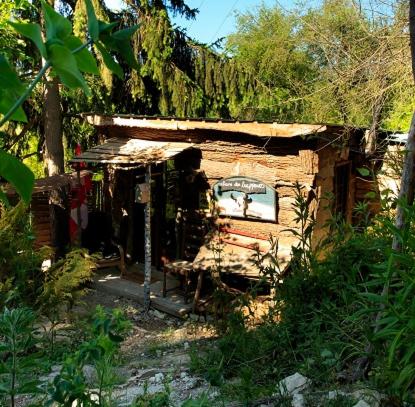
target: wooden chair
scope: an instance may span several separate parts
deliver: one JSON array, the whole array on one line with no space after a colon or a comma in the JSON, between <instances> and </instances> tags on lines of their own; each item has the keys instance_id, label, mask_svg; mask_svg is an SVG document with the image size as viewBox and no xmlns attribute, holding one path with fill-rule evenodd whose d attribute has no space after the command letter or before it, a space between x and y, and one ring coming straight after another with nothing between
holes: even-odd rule
<instances>
[{"instance_id":1,"label":"wooden chair","mask_svg":"<svg viewBox=\"0 0 415 407\"><path fill-rule=\"evenodd\" d=\"M180 281L180 290L183 292L185 303L188 303L192 293L194 292L193 301L193 311L195 310L200 296L203 278L203 271L193 269L193 260L196 256L200 248L203 244L203 240L207 230L206 226L203 223L203 217L195 212L191 213L185 213L182 217L182 224L181 241L179 247L181 254L179 259L169 262L163 263L163 289L162 293L164 298L168 292L177 288L167 289L167 275L177 275ZM196 279L196 286L193 284Z\"/></svg>"},{"instance_id":2,"label":"wooden chair","mask_svg":"<svg viewBox=\"0 0 415 407\"><path fill-rule=\"evenodd\" d=\"M96 261L96 265L97 269L107 268L112 267L117 267L120 271L120 276L122 277L126 270L125 263L125 257L124 250L122 246L112 241L111 243L117 248L119 254L115 256L107 257L109 258L103 257L103 258Z\"/></svg>"},{"instance_id":3,"label":"wooden chair","mask_svg":"<svg viewBox=\"0 0 415 407\"><path fill-rule=\"evenodd\" d=\"M112 239L112 230L111 217L106 213L99 211L92 211L89 215L89 220L88 225L82 236L82 246L87 248L92 253L100 253L103 258L96 261L96 265L97 269L116 267L120 270L121 277L125 272L125 257L123 247Z\"/></svg>"}]
</instances>

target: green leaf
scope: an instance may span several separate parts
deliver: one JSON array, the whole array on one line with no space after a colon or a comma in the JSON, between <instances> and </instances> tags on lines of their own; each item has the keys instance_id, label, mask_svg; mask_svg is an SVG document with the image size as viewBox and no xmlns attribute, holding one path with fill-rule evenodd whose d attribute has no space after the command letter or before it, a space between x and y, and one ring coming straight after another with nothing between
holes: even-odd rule
<instances>
[{"instance_id":1,"label":"green leaf","mask_svg":"<svg viewBox=\"0 0 415 407\"><path fill-rule=\"evenodd\" d=\"M129 66L134 69L139 69L139 65L136 59L133 51L128 41L127 42L123 47L121 44L118 50L122 57Z\"/></svg>"},{"instance_id":2,"label":"green leaf","mask_svg":"<svg viewBox=\"0 0 415 407\"><path fill-rule=\"evenodd\" d=\"M73 54L76 60L78 67L80 71L97 75L99 74L99 70L94 57L90 51L86 48L85 48ZM78 38L74 36L70 36L65 41L65 46L73 51L83 45L82 41Z\"/></svg>"},{"instance_id":3,"label":"green leaf","mask_svg":"<svg viewBox=\"0 0 415 407\"><path fill-rule=\"evenodd\" d=\"M88 31L91 37L91 38L94 42L98 40L99 36L99 25L91 0L85 0L86 10L87 10L88 24Z\"/></svg>"},{"instance_id":4,"label":"green leaf","mask_svg":"<svg viewBox=\"0 0 415 407\"><path fill-rule=\"evenodd\" d=\"M361 175L365 177L369 176L370 174L370 173L369 169L365 168L357 168L357 170L360 174Z\"/></svg>"},{"instance_id":5,"label":"green leaf","mask_svg":"<svg viewBox=\"0 0 415 407\"><path fill-rule=\"evenodd\" d=\"M140 25L135 25L131 27L125 29L119 30L112 34L112 37L117 40L125 41L127 40L129 41L132 35L138 30L139 26Z\"/></svg>"},{"instance_id":6,"label":"green leaf","mask_svg":"<svg viewBox=\"0 0 415 407\"><path fill-rule=\"evenodd\" d=\"M80 87L84 90L87 95L90 95L90 91L81 73L78 68L77 62L75 57L67 47L57 44L52 44L48 49L51 63L54 70L59 76L63 84L70 88L76 88Z\"/></svg>"},{"instance_id":7,"label":"green leaf","mask_svg":"<svg viewBox=\"0 0 415 407\"><path fill-rule=\"evenodd\" d=\"M59 39L63 41L71 34L72 30L72 26L69 20L64 17L55 11L45 0L41 0L42 8L44 16L46 29L46 36L47 40Z\"/></svg>"},{"instance_id":8,"label":"green leaf","mask_svg":"<svg viewBox=\"0 0 415 407\"><path fill-rule=\"evenodd\" d=\"M370 199L375 199L376 197L376 193L374 191L371 191L367 192L364 196L365 198Z\"/></svg>"},{"instance_id":9,"label":"green leaf","mask_svg":"<svg viewBox=\"0 0 415 407\"><path fill-rule=\"evenodd\" d=\"M10 25L20 34L25 37L30 39L36 46L40 52L41 56L46 59L47 57L46 48L43 42L41 32L41 28L39 24L31 23L27 23L9 22Z\"/></svg>"},{"instance_id":10,"label":"green leaf","mask_svg":"<svg viewBox=\"0 0 415 407\"><path fill-rule=\"evenodd\" d=\"M365 297L369 300L373 302L380 303L384 303L386 302L386 298L383 296L378 294L372 293L362 293L361 296Z\"/></svg>"},{"instance_id":11,"label":"green leaf","mask_svg":"<svg viewBox=\"0 0 415 407\"><path fill-rule=\"evenodd\" d=\"M1 89L12 89L17 92L22 92L25 90L25 86L23 84L20 80L15 71L12 69L4 55L0 55L0 77Z\"/></svg>"},{"instance_id":12,"label":"green leaf","mask_svg":"<svg viewBox=\"0 0 415 407\"><path fill-rule=\"evenodd\" d=\"M0 113L6 115L14 105L20 96L25 91L25 87L18 77L15 71L12 69L7 60L3 55L0 55L0 81L1 85L0 92ZM21 106L11 115L11 120L22 121L27 121L26 116Z\"/></svg>"},{"instance_id":13,"label":"green leaf","mask_svg":"<svg viewBox=\"0 0 415 407\"><path fill-rule=\"evenodd\" d=\"M104 34L111 32L112 29L118 25L118 22L107 23L103 21L99 20L98 19L99 33L101 34L99 35Z\"/></svg>"},{"instance_id":14,"label":"green leaf","mask_svg":"<svg viewBox=\"0 0 415 407\"><path fill-rule=\"evenodd\" d=\"M38 380L33 380L25 383L18 387L17 390L18 394L26 394L33 393L33 394L42 392L40 391L42 390L38 387L40 383Z\"/></svg>"},{"instance_id":15,"label":"green leaf","mask_svg":"<svg viewBox=\"0 0 415 407\"><path fill-rule=\"evenodd\" d=\"M34 183L34 175L30 169L15 157L0 149L0 176L4 178L13 185L16 190L25 202L29 203L30 201Z\"/></svg>"},{"instance_id":16,"label":"green leaf","mask_svg":"<svg viewBox=\"0 0 415 407\"><path fill-rule=\"evenodd\" d=\"M100 42L95 43L95 44L100 53L101 53L104 63L107 67L109 69L121 79L124 79L124 74L122 69L118 63L114 61L114 60L110 54Z\"/></svg>"},{"instance_id":17,"label":"green leaf","mask_svg":"<svg viewBox=\"0 0 415 407\"><path fill-rule=\"evenodd\" d=\"M0 90L0 113L6 115L18 99L19 95L11 90ZM25 113L21 105L13 114L10 118L10 120L20 121L23 122L27 122L27 118Z\"/></svg>"}]
</instances>

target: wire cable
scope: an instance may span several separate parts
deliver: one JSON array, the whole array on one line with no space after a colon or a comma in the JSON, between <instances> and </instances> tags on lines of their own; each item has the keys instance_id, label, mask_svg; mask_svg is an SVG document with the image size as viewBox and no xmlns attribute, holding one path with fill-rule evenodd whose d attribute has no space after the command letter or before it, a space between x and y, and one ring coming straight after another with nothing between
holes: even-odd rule
<instances>
[{"instance_id":1,"label":"wire cable","mask_svg":"<svg viewBox=\"0 0 415 407\"><path fill-rule=\"evenodd\" d=\"M234 4L233 5L221 23L216 31L212 37L210 41L210 43L212 43L216 36L220 31L224 24L231 14L233 10L236 6L239 1L240 0L235 0Z\"/></svg>"}]
</instances>

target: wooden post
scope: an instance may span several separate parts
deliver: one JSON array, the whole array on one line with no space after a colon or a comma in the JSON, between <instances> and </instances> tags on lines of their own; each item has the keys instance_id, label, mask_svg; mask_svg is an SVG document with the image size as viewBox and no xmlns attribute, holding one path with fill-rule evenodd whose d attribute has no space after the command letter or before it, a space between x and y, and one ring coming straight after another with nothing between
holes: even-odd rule
<instances>
[{"instance_id":1,"label":"wooden post","mask_svg":"<svg viewBox=\"0 0 415 407\"><path fill-rule=\"evenodd\" d=\"M81 196L81 186L82 188L81 182L80 171L80 167L78 164L77 169L77 220L77 242L76 242L78 247L81 247L82 238L81 215L81 204L80 200Z\"/></svg>"},{"instance_id":2,"label":"wooden post","mask_svg":"<svg viewBox=\"0 0 415 407\"><path fill-rule=\"evenodd\" d=\"M144 287L144 306L147 313L150 307L150 295L151 273L151 211L151 163L146 168L145 181L148 186L148 194L147 201L145 205L144 222L145 244L145 248Z\"/></svg>"}]
</instances>

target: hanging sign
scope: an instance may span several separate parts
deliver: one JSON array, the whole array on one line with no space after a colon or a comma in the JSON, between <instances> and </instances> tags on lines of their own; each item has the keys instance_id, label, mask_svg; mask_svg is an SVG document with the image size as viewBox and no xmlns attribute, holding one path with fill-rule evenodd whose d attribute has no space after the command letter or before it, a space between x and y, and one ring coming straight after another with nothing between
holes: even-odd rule
<instances>
[{"instance_id":1,"label":"hanging sign","mask_svg":"<svg viewBox=\"0 0 415 407\"><path fill-rule=\"evenodd\" d=\"M150 198L150 184L148 183L141 183L136 185L135 190L135 202L145 204L143 203L148 203Z\"/></svg>"},{"instance_id":2,"label":"hanging sign","mask_svg":"<svg viewBox=\"0 0 415 407\"><path fill-rule=\"evenodd\" d=\"M252 219L258 219L272 221L276 221L276 197L275 190L264 183L256 179L245 177L231 177L220 180L213 185L213 192L220 215Z\"/></svg>"}]
</instances>

